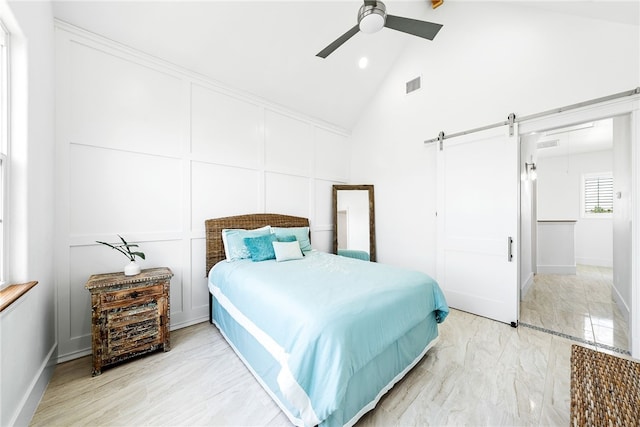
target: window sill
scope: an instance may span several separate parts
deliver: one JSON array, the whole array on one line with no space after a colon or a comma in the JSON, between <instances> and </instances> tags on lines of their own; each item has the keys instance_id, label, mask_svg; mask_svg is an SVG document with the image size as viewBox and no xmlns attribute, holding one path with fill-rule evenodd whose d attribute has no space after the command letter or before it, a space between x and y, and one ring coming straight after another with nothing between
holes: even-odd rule
<instances>
[{"instance_id":1,"label":"window sill","mask_svg":"<svg viewBox=\"0 0 640 427\"><path fill-rule=\"evenodd\" d=\"M35 286L39 282L35 281L22 284L17 284L11 285L0 291L0 312L4 310L17 300L28 291Z\"/></svg>"}]
</instances>

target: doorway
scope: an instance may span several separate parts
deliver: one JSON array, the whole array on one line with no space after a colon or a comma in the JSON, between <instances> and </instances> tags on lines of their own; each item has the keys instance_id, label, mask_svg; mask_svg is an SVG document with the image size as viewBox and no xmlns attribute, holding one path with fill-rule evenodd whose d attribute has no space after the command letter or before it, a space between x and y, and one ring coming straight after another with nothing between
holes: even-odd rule
<instances>
[{"instance_id":1,"label":"doorway","mask_svg":"<svg viewBox=\"0 0 640 427\"><path fill-rule=\"evenodd\" d=\"M521 307L520 318L521 324L615 352L630 354L631 348L630 320L632 316L631 209L633 196L631 191L631 114L626 114L597 120L567 123L521 135L521 164L523 168L521 187Z\"/></svg>"}]
</instances>

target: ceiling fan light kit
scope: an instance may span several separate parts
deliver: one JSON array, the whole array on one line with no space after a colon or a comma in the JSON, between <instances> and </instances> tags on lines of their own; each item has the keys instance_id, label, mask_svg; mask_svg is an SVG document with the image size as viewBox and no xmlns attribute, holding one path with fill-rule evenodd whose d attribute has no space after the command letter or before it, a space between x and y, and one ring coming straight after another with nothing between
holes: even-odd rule
<instances>
[{"instance_id":1,"label":"ceiling fan light kit","mask_svg":"<svg viewBox=\"0 0 640 427\"><path fill-rule=\"evenodd\" d=\"M318 57L325 58L356 34L361 31L365 33L374 33L385 27L398 31L417 36L432 41L443 25L434 23L391 15L386 14L386 7L383 2L379 1L365 0L358 12L358 24L353 27L317 54Z\"/></svg>"},{"instance_id":2,"label":"ceiling fan light kit","mask_svg":"<svg viewBox=\"0 0 640 427\"><path fill-rule=\"evenodd\" d=\"M363 4L360 8L358 14L358 24L360 31L370 34L378 31L384 27L386 19L386 6L381 2L376 2L375 5Z\"/></svg>"}]
</instances>

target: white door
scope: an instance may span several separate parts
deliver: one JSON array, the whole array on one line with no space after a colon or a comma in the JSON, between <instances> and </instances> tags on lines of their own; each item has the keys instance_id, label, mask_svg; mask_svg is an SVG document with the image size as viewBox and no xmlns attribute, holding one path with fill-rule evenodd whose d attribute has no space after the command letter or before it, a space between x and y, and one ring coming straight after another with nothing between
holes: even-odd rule
<instances>
[{"instance_id":1,"label":"white door","mask_svg":"<svg viewBox=\"0 0 640 427\"><path fill-rule=\"evenodd\" d=\"M513 136L509 136L508 125L445 140L437 157L438 179L438 247L437 278L451 307L517 326L519 309L518 262L518 196L519 186L517 126L514 126Z\"/></svg>"}]
</instances>

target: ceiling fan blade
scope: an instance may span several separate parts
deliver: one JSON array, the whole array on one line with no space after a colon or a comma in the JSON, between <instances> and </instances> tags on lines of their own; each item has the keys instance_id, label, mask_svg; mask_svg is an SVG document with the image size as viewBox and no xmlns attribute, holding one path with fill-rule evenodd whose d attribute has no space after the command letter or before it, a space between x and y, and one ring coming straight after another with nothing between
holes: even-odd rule
<instances>
[{"instance_id":1,"label":"ceiling fan blade","mask_svg":"<svg viewBox=\"0 0 640 427\"><path fill-rule=\"evenodd\" d=\"M354 35L359 32L359 27L360 26L356 25L349 30L317 54L318 57L325 58L348 40Z\"/></svg>"},{"instance_id":2,"label":"ceiling fan blade","mask_svg":"<svg viewBox=\"0 0 640 427\"><path fill-rule=\"evenodd\" d=\"M402 17L391 15L387 15L385 25L385 27L393 29L402 32L410 34L430 40L432 40L443 26L444 25L439 24Z\"/></svg>"}]
</instances>

